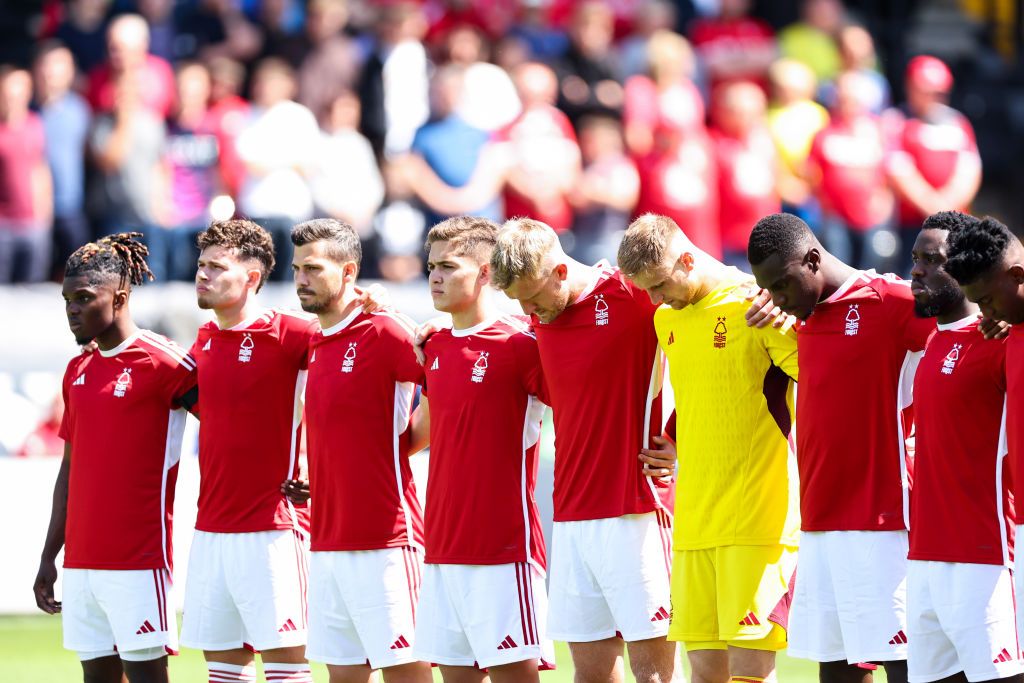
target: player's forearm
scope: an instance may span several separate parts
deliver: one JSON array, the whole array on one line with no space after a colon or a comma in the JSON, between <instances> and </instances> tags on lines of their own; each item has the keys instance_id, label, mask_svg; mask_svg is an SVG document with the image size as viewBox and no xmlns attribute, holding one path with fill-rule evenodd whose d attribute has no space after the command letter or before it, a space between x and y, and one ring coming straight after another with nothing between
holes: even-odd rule
<instances>
[{"instance_id":1,"label":"player's forearm","mask_svg":"<svg viewBox=\"0 0 1024 683\"><path fill-rule=\"evenodd\" d=\"M50 520L41 556L42 561L50 563L54 562L64 544L65 538L65 528L67 516L68 484L69 480L70 460L69 450L66 446L64 457L54 487Z\"/></svg>"},{"instance_id":2,"label":"player's forearm","mask_svg":"<svg viewBox=\"0 0 1024 683\"><path fill-rule=\"evenodd\" d=\"M429 406L425 397L422 397L420 404L411 416L411 438L409 450L409 455L415 454L429 446L430 440L430 423Z\"/></svg>"},{"instance_id":3,"label":"player's forearm","mask_svg":"<svg viewBox=\"0 0 1024 683\"><path fill-rule=\"evenodd\" d=\"M950 209L967 207L974 199L980 187L982 176L980 163L976 157L961 154L952 178L939 192Z\"/></svg>"}]
</instances>

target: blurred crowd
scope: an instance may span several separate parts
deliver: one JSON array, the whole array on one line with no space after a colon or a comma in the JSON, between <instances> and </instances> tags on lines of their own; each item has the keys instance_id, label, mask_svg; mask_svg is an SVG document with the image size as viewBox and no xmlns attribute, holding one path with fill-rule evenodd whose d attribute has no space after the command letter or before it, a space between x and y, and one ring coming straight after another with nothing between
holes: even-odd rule
<instances>
[{"instance_id":1,"label":"blurred crowd","mask_svg":"<svg viewBox=\"0 0 1024 683\"><path fill-rule=\"evenodd\" d=\"M273 232L281 254L287 254L289 227L313 216L333 216L354 225L364 240L364 275L400 281L421 276L424 232L448 215L531 216L556 228L570 254L588 263L614 256L621 233L633 215L651 211L672 217L698 246L730 263L741 264L749 230L760 216L785 208L808 220L832 252L857 266L907 272L912 235L925 215L944 209L967 209L980 185L981 165L970 123L947 104L954 77L936 57L915 56L905 70L904 102L891 102L890 85L881 74L872 36L839 0L802 0L799 21L778 31L752 13L749 0L709 0L687 3L693 19L683 22L679 0L72 0L45 3L32 62L0 66L0 283L57 279L70 251L96 236L124 230L142 231L150 250L150 267L158 279L192 279L196 259L194 236L212 219L249 216ZM286 256L273 277L289 276Z\"/></svg>"}]
</instances>

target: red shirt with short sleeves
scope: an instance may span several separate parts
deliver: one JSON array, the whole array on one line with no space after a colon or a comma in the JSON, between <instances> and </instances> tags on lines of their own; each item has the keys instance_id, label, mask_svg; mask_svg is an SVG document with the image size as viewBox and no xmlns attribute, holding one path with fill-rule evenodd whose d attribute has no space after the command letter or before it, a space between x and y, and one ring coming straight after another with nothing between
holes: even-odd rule
<instances>
[{"instance_id":1,"label":"red shirt with short sleeves","mask_svg":"<svg viewBox=\"0 0 1024 683\"><path fill-rule=\"evenodd\" d=\"M139 330L114 349L83 354L69 361L63 382L64 415L59 435L72 446L67 509L64 567L85 569L126 570L172 568L172 515L175 485L186 414L178 400L197 386L194 360L178 345L147 330Z\"/></svg>"},{"instance_id":2,"label":"red shirt with short sleeves","mask_svg":"<svg viewBox=\"0 0 1024 683\"><path fill-rule=\"evenodd\" d=\"M926 182L934 188L942 187L951 179L962 155L970 157L977 163L981 164L973 127L964 115L948 107L940 106L928 121L917 117L910 117L896 111L889 113L886 117L887 125L892 129L888 132L893 150L890 156L890 170L897 174L901 165L910 165L917 169ZM900 225L919 227L926 217L908 203L897 201L897 211ZM952 209L967 211L968 207L948 207Z\"/></svg>"},{"instance_id":3,"label":"red shirt with short sleeves","mask_svg":"<svg viewBox=\"0 0 1024 683\"><path fill-rule=\"evenodd\" d=\"M430 563L484 565L531 561L543 572L546 564L544 539L535 494L544 389L537 343L525 319L507 316L463 330L444 329L431 337L426 346L424 395L429 398L431 443L425 517L425 561Z\"/></svg>"},{"instance_id":4,"label":"red shirt with short sleeves","mask_svg":"<svg viewBox=\"0 0 1024 683\"><path fill-rule=\"evenodd\" d=\"M809 318L799 327L798 342L800 381L797 396L797 455L800 483L802 531L863 530L898 530L906 528L911 471L904 440L912 431L912 415L906 410L911 406L913 372L928 337L934 329L934 320L915 317L909 283L890 276L880 276L872 272L858 272L825 301L818 304Z\"/></svg>"},{"instance_id":5,"label":"red shirt with short sleeves","mask_svg":"<svg viewBox=\"0 0 1024 683\"><path fill-rule=\"evenodd\" d=\"M743 139L732 137L712 128L711 135L718 171L718 202L722 245L724 249L745 253L751 231L761 217L781 211L780 201L776 191L777 167L778 161L773 143L766 131L755 131Z\"/></svg>"},{"instance_id":6,"label":"red shirt with short sleeves","mask_svg":"<svg viewBox=\"0 0 1024 683\"><path fill-rule=\"evenodd\" d=\"M817 167L820 174L819 195L824 210L838 217L850 227L863 231L878 225L888 219L891 205L888 199L888 181L885 169L884 137L878 120L870 115L851 120L834 119L815 136L809 156L809 162Z\"/></svg>"},{"instance_id":7,"label":"red shirt with short sleeves","mask_svg":"<svg viewBox=\"0 0 1024 683\"><path fill-rule=\"evenodd\" d=\"M1007 342L1006 355L1007 399L1007 419L1006 424L1008 447L1013 475L1013 488L1017 504L1015 521L1019 525L1024 524L1024 504L1018 501L1024 501L1024 325L1016 325L1011 328Z\"/></svg>"},{"instance_id":8,"label":"red shirt with short sleeves","mask_svg":"<svg viewBox=\"0 0 1024 683\"><path fill-rule=\"evenodd\" d=\"M26 118L17 126L13 126L8 123L0 122L0 222L10 222L28 224L41 220L42 216L37 216L34 204L33 173L40 164L46 163L43 123L38 115L30 112ZM3 230L9 230L10 226L4 226Z\"/></svg>"},{"instance_id":9,"label":"red shirt with short sleeves","mask_svg":"<svg viewBox=\"0 0 1024 683\"><path fill-rule=\"evenodd\" d=\"M200 421L199 446L200 486L196 529L207 532L238 533L308 527L308 507L291 505L279 488L284 480L299 477L298 448L301 432L301 396L306 380L306 362L310 340L319 329L318 320L305 314L268 310L254 320L223 330L214 321L201 326L190 354L197 362L199 380L203 388L199 402Z\"/></svg>"},{"instance_id":10,"label":"red shirt with short sleeves","mask_svg":"<svg viewBox=\"0 0 1024 683\"><path fill-rule=\"evenodd\" d=\"M727 18L708 18L695 21L689 30L690 39L699 56L704 60L712 59L718 55L737 55L756 50L774 49L776 43L774 33L770 25L762 20L750 17ZM763 71L751 71L744 73L738 73L728 78L713 79L712 90L723 83L744 80L754 82L767 92L768 86L766 75Z\"/></svg>"},{"instance_id":11,"label":"red shirt with short sleeves","mask_svg":"<svg viewBox=\"0 0 1024 683\"><path fill-rule=\"evenodd\" d=\"M408 430L415 389L423 374L412 346L412 323L390 312L366 314L358 310L335 326L317 333L311 342L305 404L311 498L311 551L349 551L411 546L422 547L423 540L422 516L408 460Z\"/></svg>"},{"instance_id":12,"label":"red shirt with short sleeves","mask_svg":"<svg viewBox=\"0 0 1024 683\"><path fill-rule=\"evenodd\" d=\"M933 561L1012 565L1014 510L1006 454L1005 416L1006 384L1006 340L986 340L979 330L976 315L954 323L940 326L930 338L914 379L915 452L914 487L911 503L910 548L909 559Z\"/></svg>"},{"instance_id":13,"label":"red shirt with short sleeves","mask_svg":"<svg viewBox=\"0 0 1024 683\"><path fill-rule=\"evenodd\" d=\"M652 436L661 436L664 424L661 395L664 364L658 349L653 319L656 306L617 269L602 263L594 284L550 323L533 322L555 426L554 517L555 522L609 518L671 509L673 485L644 476L639 456L640 449L650 447Z\"/></svg>"},{"instance_id":14,"label":"red shirt with short sleeves","mask_svg":"<svg viewBox=\"0 0 1024 683\"><path fill-rule=\"evenodd\" d=\"M553 106L540 106L526 110L513 122L496 133L493 139L495 143L508 144L520 172L544 174L554 164L563 163L566 158L578 158L579 152L576 135L567 116ZM556 196L542 206L535 203L533 199L521 194L507 185L504 192L505 214L511 217L527 217L544 222L555 230L561 232L571 228L573 219L572 207L564 196Z\"/></svg>"}]
</instances>

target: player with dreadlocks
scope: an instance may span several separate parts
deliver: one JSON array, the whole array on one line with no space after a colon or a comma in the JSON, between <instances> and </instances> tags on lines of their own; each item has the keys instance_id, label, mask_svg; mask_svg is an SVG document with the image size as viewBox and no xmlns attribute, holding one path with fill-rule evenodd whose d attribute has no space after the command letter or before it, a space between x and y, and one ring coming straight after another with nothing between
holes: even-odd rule
<instances>
[{"instance_id":1,"label":"player with dreadlocks","mask_svg":"<svg viewBox=\"0 0 1024 683\"><path fill-rule=\"evenodd\" d=\"M141 233L120 233L80 247L67 261L63 293L69 326L78 344L96 343L98 351L77 356L67 366L62 389L66 407L60 433L65 442L64 458L55 485L51 518L34 588L37 605L48 614L63 613L64 646L78 653L86 682L120 683L124 674L130 683L161 683L168 680L167 654L176 653L177 637L171 590L171 514L185 412L197 403L195 362L184 350L165 338L135 325L129 310L130 289L153 277L146 263L147 248L137 239ZM54 600L55 558L64 546L63 604Z\"/></svg>"}]
</instances>

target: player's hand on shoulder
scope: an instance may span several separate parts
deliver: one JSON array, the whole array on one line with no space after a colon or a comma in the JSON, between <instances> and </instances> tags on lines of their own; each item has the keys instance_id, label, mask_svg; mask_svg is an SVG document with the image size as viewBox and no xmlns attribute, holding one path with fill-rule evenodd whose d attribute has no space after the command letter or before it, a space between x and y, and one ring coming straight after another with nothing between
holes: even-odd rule
<instances>
[{"instance_id":1,"label":"player's hand on shoulder","mask_svg":"<svg viewBox=\"0 0 1024 683\"><path fill-rule=\"evenodd\" d=\"M387 308L391 305L391 299L389 294L385 287L379 283L374 283L365 288L355 287L354 289L362 306L362 311L368 314L380 311Z\"/></svg>"},{"instance_id":2,"label":"player's hand on shoulder","mask_svg":"<svg viewBox=\"0 0 1024 683\"><path fill-rule=\"evenodd\" d=\"M749 327L762 328L769 326L778 329L789 329L796 321L795 317L784 313L779 307L775 305L768 291L759 288L755 285L751 285L746 294L746 299L752 303L745 315L746 322Z\"/></svg>"},{"instance_id":3,"label":"player's hand on shoulder","mask_svg":"<svg viewBox=\"0 0 1024 683\"><path fill-rule=\"evenodd\" d=\"M86 344L82 345L81 350L81 355L87 355L93 353L97 351L99 347L95 340L89 340Z\"/></svg>"},{"instance_id":4,"label":"player's hand on shoulder","mask_svg":"<svg viewBox=\"0 0 1024 683\"><path fill-rule=\"evenodd\" d=\"M62 608L61 603L54 598L54 586L57 579L57 569L55 563L42 561L33 584L33 590L37 605L41 610L49 614L55 614L60 613Z\"/></svg>"},{"instance_id":5,"label":"player's hand on shoulder","mask_svg":"<svg viewBox=\"0 0 1024 683\"><path fill-rule=\"evenodd\" d=\"M1010 325L1005 322L995 320L979 315L979 319L978 328L986 339L1002 339L1008 336L1010 331Z\"/></svg>"},{"instance_id":6,"label":"player's hand on shoulder","mask_svg":"<svg viewBox=\"0 0 1024 683\"><path fill-rule=\"evenodd\" d=\"M642 472L645 476L657 478L670 477L674 473L677 459L676 447L673 441L663 436L654 436L651 441L659 448L647 449L641 449L639 459L644 463Z\"/></svg>"},{"instance_id":7,"label":"player's hand on shoulder","mask_svg":"<svg viewBox=\"0 0 1024 683\"><path fill-rule=\"evenodd\" d=\"M308 481L297 479L284 480L280 488L281 493L287 497L293 504L304 505L310 498L310 490Z\"/></svg>"},{"instance_id":8,"label":"player's hand on shoulder","mask_svg":"<svg viewBox=\"0 0 1024 683\"><path fill-rule=\"evenodd\" d=\"M427 361L423 350L427 340L434 334L441 330L451 326L449 319L445 316L438 316L427 321L416 328L413 341L414 349L418 361L422 366Z\"/></svg>"}]
</instances>

